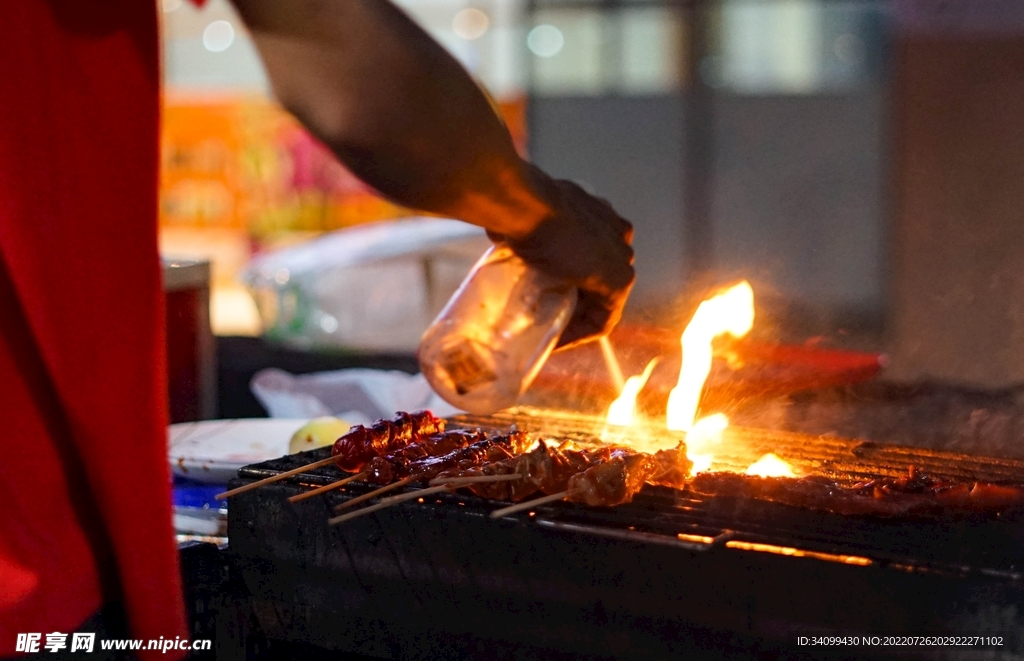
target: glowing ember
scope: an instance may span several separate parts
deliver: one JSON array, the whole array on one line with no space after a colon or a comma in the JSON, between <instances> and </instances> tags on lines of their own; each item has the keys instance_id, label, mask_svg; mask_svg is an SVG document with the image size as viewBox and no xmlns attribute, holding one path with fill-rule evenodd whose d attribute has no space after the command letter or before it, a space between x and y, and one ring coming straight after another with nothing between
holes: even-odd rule
<instances>
[{"instance_id":1,"label":"glowing ember","mask_svg":"<svg viewBox=\"0 0 1024 661\"><path fill-rule=\"evenodd\" d=\"M639 393L647 382L651 375L658 359L656 358L649 362L642 375L633 376L626 380L620 395L611 405L608 411L606 420L608 424L622 426L629 426L634 423L636 402Z\"/></svg>"},{"instance_id":2,"label":"glowing ember","mask_svg":"<svg viewBox=\"0 0 1024 661\"><path fill-rule=\"evenodd\" d=\"M767 453L745 471L747 475L751 475L765 477L796 477L797 475L789 464L772 453Z\"/></svg>"},{"instance_id":3,"label":"glowing ember","mask_svg":"<svg viewBox=\"0 0 1024 661\"><path fill-rule=\"evenodd\" d=\"M700 396L712 364L712 342L715 337L727 333L735 337L743 337L752 327L754 315L753 292L748 282L744 281L701 303L681 337L683 357L678 384L671 392L668 403L667 425L669 430L688 431L694 426Z\"/></svg>"}]
</instances>

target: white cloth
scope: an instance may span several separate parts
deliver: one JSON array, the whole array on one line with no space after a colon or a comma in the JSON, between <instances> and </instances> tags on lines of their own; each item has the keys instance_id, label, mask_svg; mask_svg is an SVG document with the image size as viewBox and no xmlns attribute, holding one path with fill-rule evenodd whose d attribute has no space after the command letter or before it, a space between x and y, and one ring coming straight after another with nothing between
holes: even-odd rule
<instances>
[{"instance_id":1,"label":"white cloth","mask_svg":"<svg viewBox=\"0 0 1024 661\"><path fill-rule=\"evenodd\" d=\"M396 411L431 410L435 415L446 417L460 412L434 393L422 374L410 375L404 372L366 369L350 369L299 375L272 368L259 371L250 382L251 391L273 418L312 418L328 415L335 415L355 424L367 424L378 418L390 418Z\"/></svg>"}]
</instances>

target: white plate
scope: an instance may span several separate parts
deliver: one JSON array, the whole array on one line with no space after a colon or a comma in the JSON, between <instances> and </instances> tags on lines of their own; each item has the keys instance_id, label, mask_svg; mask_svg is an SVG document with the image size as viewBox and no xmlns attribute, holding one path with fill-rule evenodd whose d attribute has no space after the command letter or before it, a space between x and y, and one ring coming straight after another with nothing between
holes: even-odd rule
<instances>
[{"instance_id":1,"label":"white plate","mask_svg":"<svg viewBox=\"0 0 1024 661\"><path fill-rule=\"evenodd\" d=\"M174 474L204 483L224 484L236 476L238 469L244 466L288 455L290 438L308 419L228 419L171 424L168 429L169 461Z\"/></svg>"}]
</instances>

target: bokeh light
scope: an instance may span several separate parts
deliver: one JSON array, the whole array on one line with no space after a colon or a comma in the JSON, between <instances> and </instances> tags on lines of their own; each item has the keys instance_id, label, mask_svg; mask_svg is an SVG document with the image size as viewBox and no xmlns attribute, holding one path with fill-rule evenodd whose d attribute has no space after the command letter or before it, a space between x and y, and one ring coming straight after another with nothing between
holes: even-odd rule
<instances>
[{"instance_id":1,"label":"bokeh light","mask_svg":"<svg viewBox=\"0 0 1024 661\"><path fill-rule=\"evenodd\" d=\"M453 19L452 28L456 35L460 38L466 40L474 40L483 36L487 31L489 27L489 19L486 13L478 8L465 8L456 13Z\"/></svg>"},{"instance_id":2,"label":"bokeh light","mask_svg":"<svg viewBox=\"0 0 1024 661\"><path fill-rule=\"evenodd\" d=\"M527 45L530 51L538 57L549 58L555 56L563 49L565 41L563 33L555 26L548 24L540 24L531 29L527 36Z\"/></svg>"},{"instance_id":3,"label":"bokeh light","mask_svg":"<svg viewBox=\"0 0 1024 661\"><path fill-rule=\"evenodd\" d=\"M235 32L231 23L225 20L218 20L210 23L204 30L202 38L203 44L206 49L212 52L222 52L227 50L234 43Z\"/></svg>"}]
</instances>

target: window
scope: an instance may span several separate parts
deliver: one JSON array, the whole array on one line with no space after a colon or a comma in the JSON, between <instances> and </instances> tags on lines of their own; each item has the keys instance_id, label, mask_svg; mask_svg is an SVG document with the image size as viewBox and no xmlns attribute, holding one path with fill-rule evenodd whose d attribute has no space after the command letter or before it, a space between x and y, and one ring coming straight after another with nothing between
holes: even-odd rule
<instances>
[{"instance_id":1,"label":"window","mask_svg":"<svg viewBox=\"0 0 1024 661\"><path fill-rule=\"evenodd\" d=\"M701 64L701 76L710 86L741 94L806 94L842 91L864 86L876 78L881 54L881 2L822 2L818 0L725 0L721 6L717 32L713 39L717 44L716 51Z\"/></svg>"}]
</instances>

